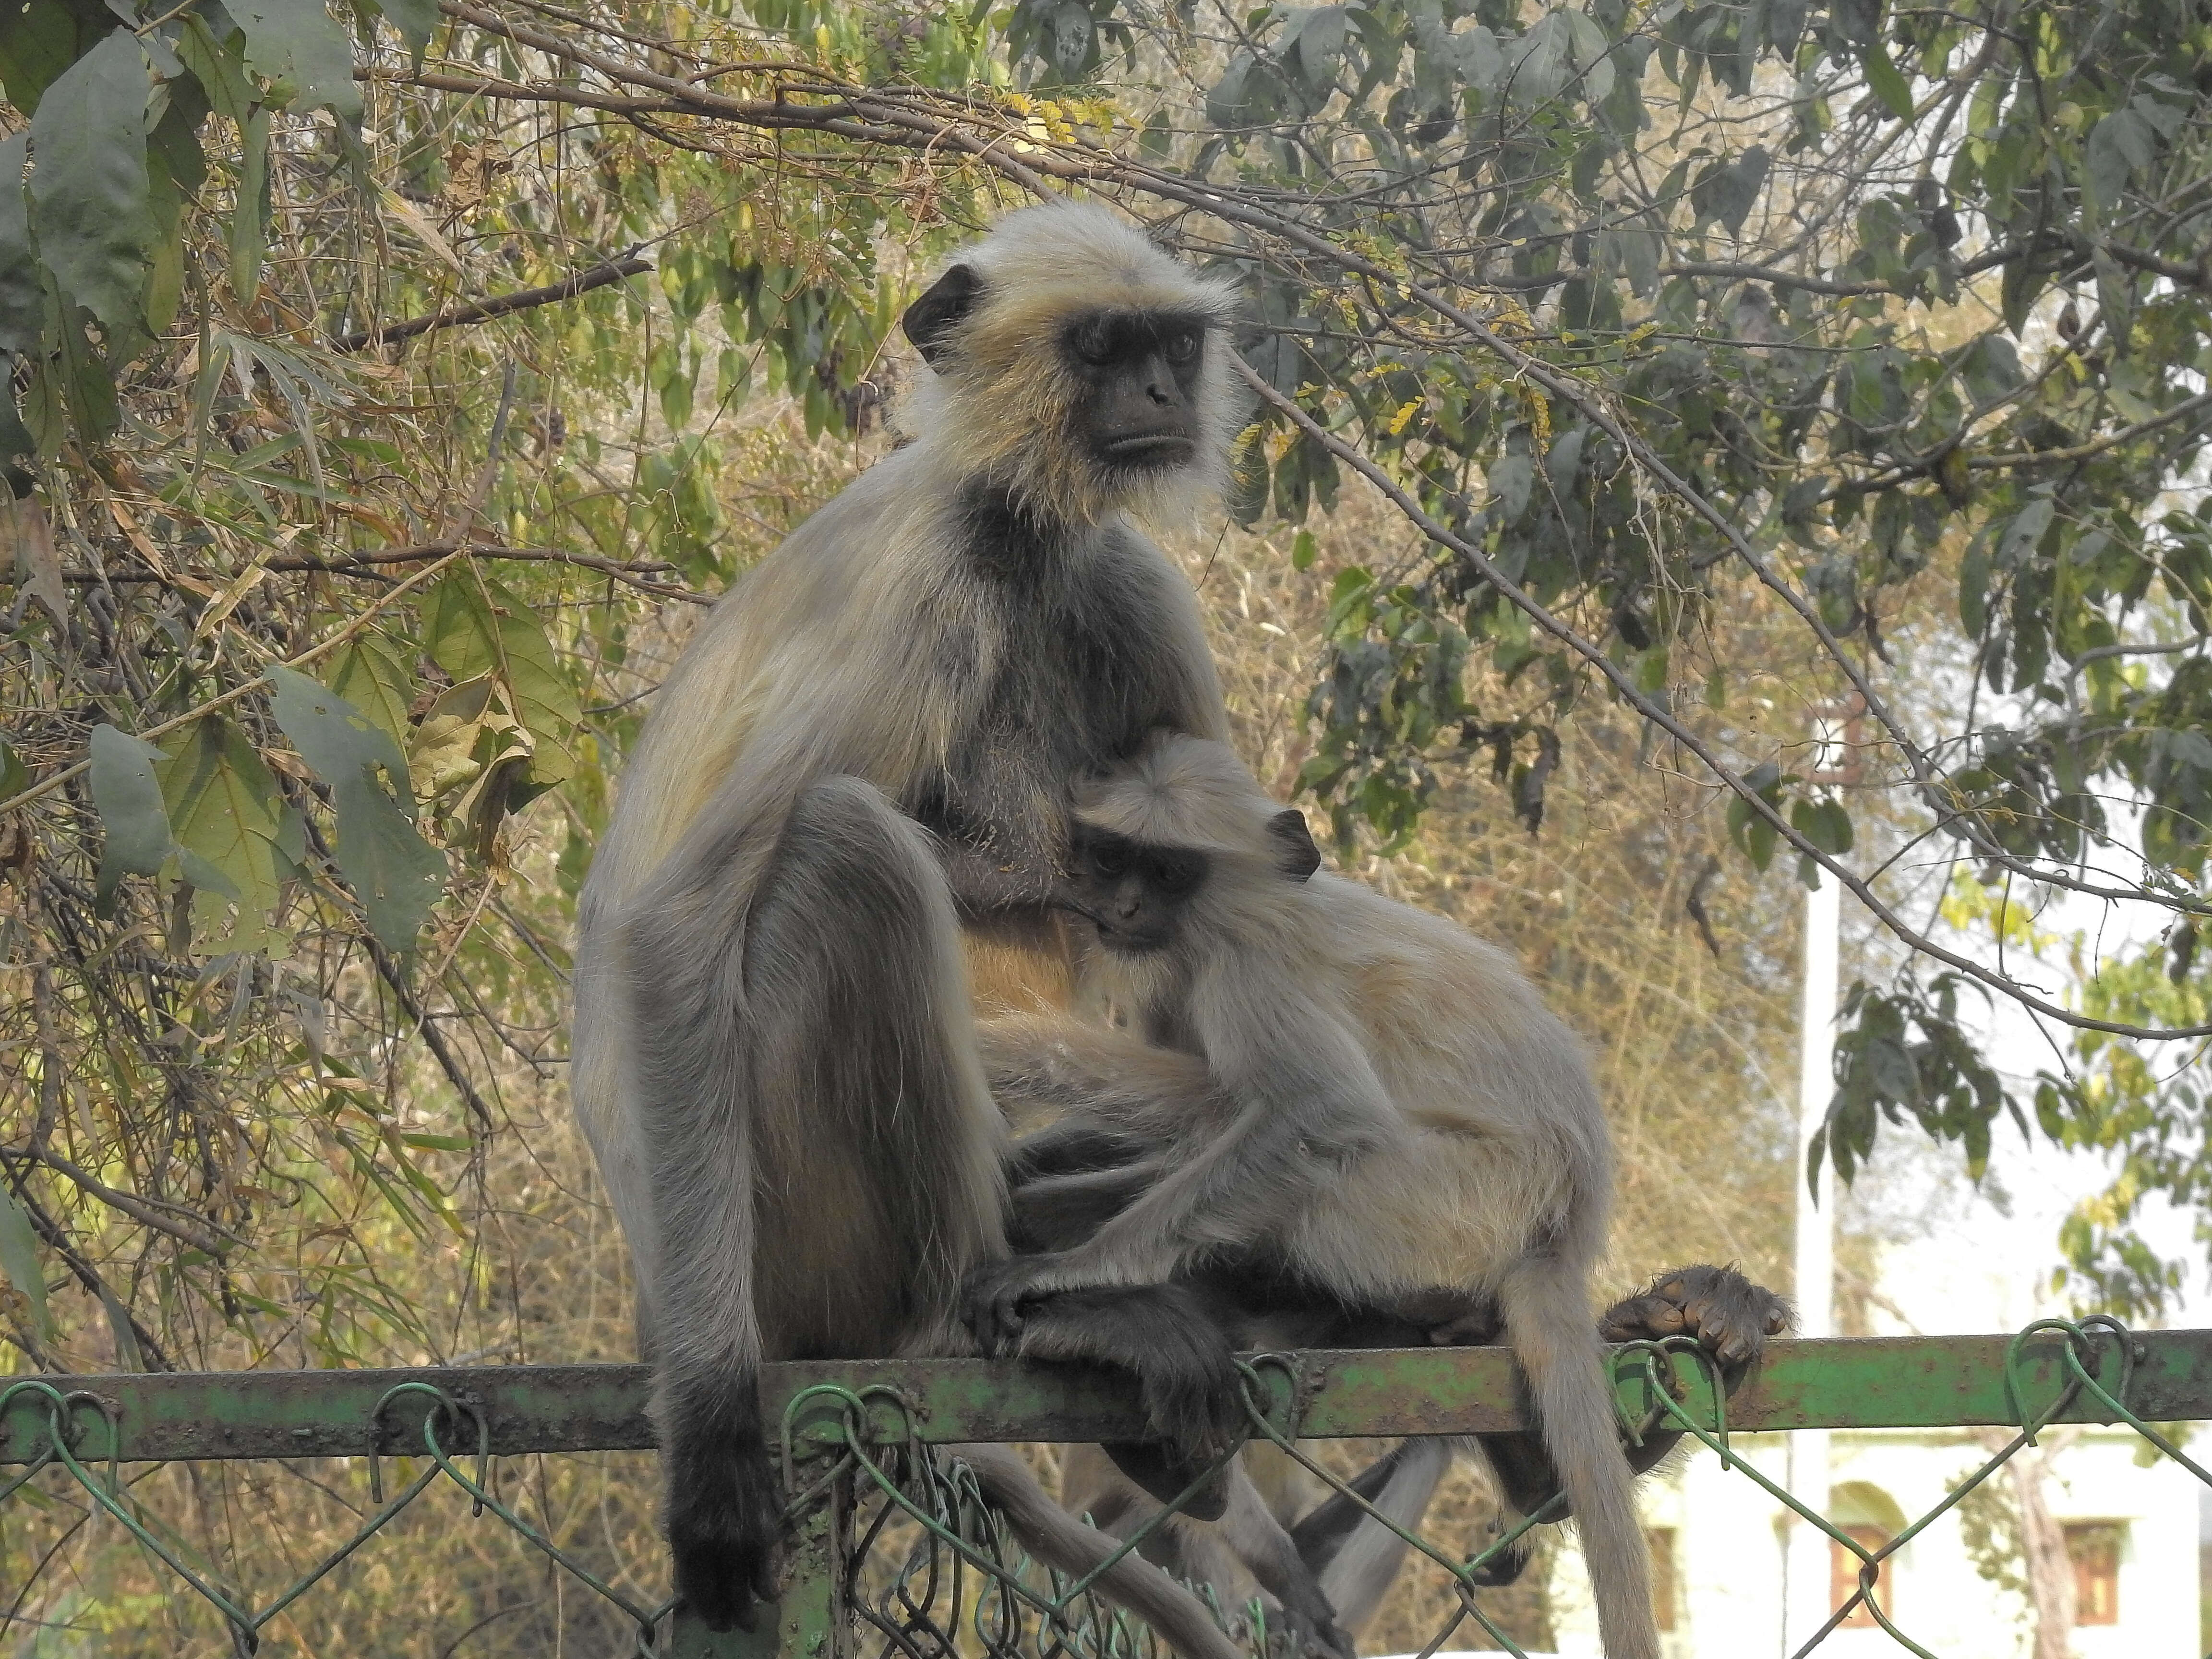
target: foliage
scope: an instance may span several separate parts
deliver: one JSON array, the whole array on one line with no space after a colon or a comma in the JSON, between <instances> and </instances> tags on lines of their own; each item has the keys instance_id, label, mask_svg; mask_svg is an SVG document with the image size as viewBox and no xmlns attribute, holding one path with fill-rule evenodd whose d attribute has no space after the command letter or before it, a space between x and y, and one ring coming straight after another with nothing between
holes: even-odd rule
<instances>
[{"instance_id":1,"label":"foliage","mask_svg":"<svg viewBox=\"0 0 2212 1659\"><path fill-rule=\"evenodd\" d=\"M8 720L0 771L8 1088L1 1240L17 1340L46 1352L48 1292L65 1272L149 1364L208 1307L252 1343L343 1362L427 1334L373 1279L380 1250L452 1227L499 1119L484 1054L553 1060L565 917L617 761L661 666L662 609L724 583L803 508L885 400L890 331L920 259L1035 189L1103 189L1248 283L1257 423L1237 454L1237 518L1290 531L1304 571L1356 473L1420 532L1401 556L1330 561L1330 606L1297 781L1329 805L1340 845L1409 846L1440 790L1486 766L1530 830L1605 702L1642 722L1642 745L1728 798L1735 843L1758 871L1787 845L1802 879L1844 879L1921 963L1855 991L1831 1146L1855 1166L1884 1116L1963 1140L1978 1164L2007 1097L1956 1006L1976 986L2113 1036L2165 1039L2208 1024L2193 1001L2141 996L2122 973L2072 1011L1921 927L1848 862L1868 828L2021 885L2202 909L2212 520L2186 489L2207 425L2207 18L2185 0L1913 10L1876 0L1538 6L1447 0L1243 8L1105 0L934 10L771 0L671 12L397 1L349 31L314 0L198 0L180 8L32 0L0 25L11 136L0 144L0 346L15 358ZM2191 1194L2199 1103L2162 1082L2104 1107L2119 1048L2088 1041L2086 1072L2038 1091L2038 1132L2118 1153L2139 1184ZM1729 622L1763 606L1789 624L1795 666L1779 710L1748 696ZM1967 652L1950 714L1905 695L1892 655L1946 636ZM1852 696L1855 767L1825 774L1796 749L1811 704ZM782 408L807 437L757 486L750 460ZM2130 1249L2121 1205L2081 1258ZM418 1052L458 1100L405 1086Z\"/></svg>"}]
</instances>

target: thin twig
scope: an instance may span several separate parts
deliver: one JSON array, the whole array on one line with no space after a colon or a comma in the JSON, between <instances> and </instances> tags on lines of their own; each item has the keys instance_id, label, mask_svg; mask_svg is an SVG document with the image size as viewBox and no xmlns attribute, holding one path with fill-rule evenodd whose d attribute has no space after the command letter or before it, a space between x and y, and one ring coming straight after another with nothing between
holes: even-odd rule
<instances>
[{"instance_id":1,"label":"thin twig","mask_svg":"<svg viewBox=\"0 0 2212 1659\"><path fill-rule=\"evenodd\" d=\"M1875 893L1868 883L1798 832L1785 816L1724 762L1688 726L1638 689L1633 679L1601 650L1515 582L1480 549L1440 523L1369 457L1325 428L1257 374L1241 356L1231 353L1231 361L1254 392L1381 491L1431 540L1458 555L1490 586L1605 678L1621 701L1676 741L1796 850L1842 883L1903 943L2035 1011L2074 1027L2135 1038L2164 1041L2212 1035L2212 1024L2172 1028L2144 1027L2088 1017L2047 1000L2004 975L1941 945L1908 923Z\"/></svg>"},{"instance_id":2,"label":"thin twig","mask_svg":"<svg viewBox=\"0 0 2212 1659\"><path fill-rule=\"evenodd\" d=\"M439 559L375 597L370 605L329 638L281 664L295 671L321 659L359 633L394 601L422 585L464 554L460 550ZM246 699L269 684L265 672L188 711L136 734L143 741L153 741ZM28 805L52 793L90 769L88 757L63 769L0 803L0 816Z\"/></svg>"},{"instance_id":3,"label":"thin twig","mask_svg":"<svg viewBox=\"0 0 2212 1659\"><path fill-rule=\"evenodd\" d=\"M470 325L572 299L591 291L653 270L651 261L635 257L609 262L556 283L448 307L428 315L338 337L330 343L333 349L348 353L416 337L434 331Z\"/></svg>"}]
</instances>

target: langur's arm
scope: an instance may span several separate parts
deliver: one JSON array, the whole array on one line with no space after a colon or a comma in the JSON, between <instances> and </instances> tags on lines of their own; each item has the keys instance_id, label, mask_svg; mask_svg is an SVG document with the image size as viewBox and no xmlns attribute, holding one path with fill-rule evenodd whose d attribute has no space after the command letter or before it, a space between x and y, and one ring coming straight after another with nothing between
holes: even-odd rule
<instances>
[{"instance_id":1,"label":"langur's arm","mask_svg":"<svg viewBox=\"0 0 2212 1659\"><path fill-rule=\"evenodd\" d=\"M1216 1089L1205 1060L1146 1042L1131 1033L1056 1014L1015 1014L983 1022L978 1028L979 1049L994 1097L1001 1102L1048 1108L1073 1123L1118 1131L1143 1142L1170 1140L1198 1121L1226 1121L1231 1110ZM1042 1146L1055 1131L1048 1130L1023 1146Z\"/></svg>"},{"instance_id":2,"label":"langur's arm","mask_svg":"<svg viewBox=\"0 0 2212 1659\"><path fill-rule=\"evenodd\" d=\"M1162 1175L1164 1166L1158 1158L1146 1158L1114 1166L1018 1182L1011 1188L1007 1239L1017 1253L1031 1255L1071 1249L1086 1242Z\"/></svg>"},{"instance_id":3,"label":"langur's arm","mask_svg":"<svg viewBox=\"0 0 2212 1659\"><path fill-rule=\"evenodd\" d=\"M1022 1326L1021 1302L1037 1294L1090 1285L1159 1283L1212 1250L1246 1244L1282 1228L1336 1170L1382 1143L1394 1127L1395 1112L1361 1044L1340 1017L1294 994L1239 1001L1232 1028L1198 1004L1200 1033L1223 1032L1225 1041L1209 1044L1218 1083L1242 1105L1221 1133L1187 1146L1175 1169L1076 1249L988 1267L971 1277L965 1314L987 1352L998 1352Z\"/></svg>"},{"instance_id":4,"label":"langur's arm","mask_svg":"<svg viewBox=\"0 0 2212 1659\"><path fill-rule=\"evenodd\" d=\"M1145 1282L1166 1278L1199 1255L1268 1236L1299 1212L1312 1192L1345 1165L1383 1144L1400 1120L1357 1035L1339 1014L1294 988L1254 985L1249 961L1239 961L1244 985L1201 984L1193 997L1192 1011L1218 1090L1238 1104L1236 1115L1218 1134L1183 1147L1178 1167L1110 1224L1064 1271Z\"/></svg>"},{"instance_id":5,"label":"langur's arm","mask_svg":"<svg viewBox=\"0 0 2212 1659\"><path fill-rule=\"evenodd\" d=\"M1065 873L1039 848L1022 853L1003 844L980 845L939 831L939 856L947 880L963 919L973 921L1003 913L1038 911L1048 908Z\"/></svg>"}]
</instances>

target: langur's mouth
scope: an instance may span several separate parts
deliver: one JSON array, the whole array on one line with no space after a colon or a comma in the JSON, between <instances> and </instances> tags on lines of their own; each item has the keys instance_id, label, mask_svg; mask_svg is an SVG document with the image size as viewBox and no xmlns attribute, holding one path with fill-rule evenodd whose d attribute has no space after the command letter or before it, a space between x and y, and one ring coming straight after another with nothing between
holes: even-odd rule
<instances>
[{"instance_id":1,"label":"langur's mouth","mask_svg":"<svg viewBox=\"0 0 2212 1659\"><path fill-rule=\"evenodd\" d=\"M1104 455L1116 462L1145 466L1166 466L1186 463L1194 455L1196 446L1188 433L1173 428L1133 434L1109 441L1102 446Z\"/></svg>"},{"instance_id":2,"label":"langur's mouth","mask_svg":"<svg viewBox=\"0 0 2212 1659\"><path fill-rule=\"evenodd\" d=\"M1134 955L1150 954L1164 948L1170 942L1167 935L1151 930L1130 930L1122 928L1094 915L1090 918L1096 927L1100 942L1107 950L1116 954Z\"/></svg>"}]
</instances>

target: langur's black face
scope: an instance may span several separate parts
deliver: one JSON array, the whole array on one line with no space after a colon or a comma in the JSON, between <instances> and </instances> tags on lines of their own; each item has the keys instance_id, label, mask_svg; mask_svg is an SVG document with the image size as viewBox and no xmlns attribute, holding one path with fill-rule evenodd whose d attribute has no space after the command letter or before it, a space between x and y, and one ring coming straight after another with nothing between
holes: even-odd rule
<instances>
[{"instance_id":1,"label":"langur's black face","mask_svg":"<svg viewBox=\"0 0 2212 1659\"><path fill-rule=\"evenodd\" d=\"M1166 948L1178 938L1188 904L1205 884L1209 869L1206 854L1193 849L1150 847L1080 823L1074 827L1071 876L1062 902L1093 923L1103 945L1119 953L1144 954Z\"/></svg>"},{"instance_id":2,"label":"langur's black face","mask_svg":"<svg viewBox=\"0 0 2212 1659\"><path fill-rule=\"evenodd\" d=\"M1197 400L1208 320L1202 315L1176 311L1104 309L1076 314L1064 324L1060 350L1087 390L1073 412L1079 435L1097 463L1110 469L1132 471L1163 471L1187 465L1196 456L1201 437Z\"/></svg>"}]
</instances>

